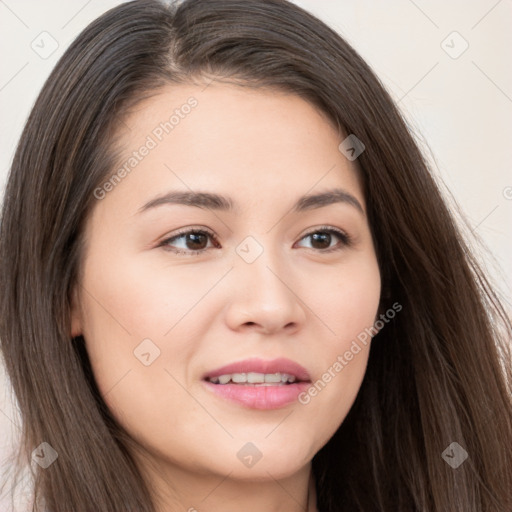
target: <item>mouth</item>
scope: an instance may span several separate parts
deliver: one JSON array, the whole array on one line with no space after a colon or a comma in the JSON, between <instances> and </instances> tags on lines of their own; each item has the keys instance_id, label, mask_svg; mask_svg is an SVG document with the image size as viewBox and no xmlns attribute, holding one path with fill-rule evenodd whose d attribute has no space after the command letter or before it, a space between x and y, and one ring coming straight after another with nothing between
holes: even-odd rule
<instances>
[{"instance_id":1,"label":"mouth","mask_svg":"<svg viewBox=\"0 0 512 512\"><path fill-rule=\"evenodd\" d=\"M247 408L264 410L281 408L289 405L297 401L297 396L312 383L306 369L297 363L287 359L277 359L269 361L258 359L249 359L244 361L237 362L211 371L204 375L202 379L207 389L223 400L232 404L241 405Z\"/></svg>"},{"instance_id":2,"label":"mouth","mask_svg":"<svg viewBox=\"0 0 512 512\"><path fill-rule=\"evenodd\" d=\"M223 374L216 377L207 377L206 380L214 384L226 385L227 384L234 384L258 386L279 386L291 384L297 381L296 377L293 375L278 372L270 374L266 374L254 372L250 372L246 373Z\"/></svg>"}]
</instances>

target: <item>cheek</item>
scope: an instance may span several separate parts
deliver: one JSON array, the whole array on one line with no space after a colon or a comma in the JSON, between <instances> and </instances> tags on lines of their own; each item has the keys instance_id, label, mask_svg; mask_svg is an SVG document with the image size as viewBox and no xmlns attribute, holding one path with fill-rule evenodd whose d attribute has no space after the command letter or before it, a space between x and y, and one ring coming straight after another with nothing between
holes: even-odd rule
<instances>
[{"instance_id":1,"label":"cheek","mask_svg":"<svg viewBox=\"0 0 512 512\"><path fill-rule=\"evenodd\" d=\"M135 258L119 258L110 262L92 257L87 261L83 287L88 291L82 295L83 332L96 383L108 407L123 425L129 425L134 434L140 430L152 438L159 430L159 438L166 437L169 428L179 429L180 423L172 424L178 417L173 411L188 411L193 416L197 414L196 423L205 422L204 411L195 404L179 384L188 382L190 362L197 350L199 341L210 321L211 301L200 300L215 284L222 269L201 274L187 265L156 269L152 264L143 265Z\"/></svg>"},{"instance_id":2,"label":"cheek","mask_svg":"<svg viewBox=\"0 0 512 512\"><path fill-rule=\"evenodd\" d=\"M317 280L325 284L314 288L314 298L319 319L324 320L326 334L323 338L327 352L332 354L347 349L351 341L374 324L377 315L381 291L381 283L379 267L375 257L370 251L363 254L356 254L338 271L334 272L330 270L328 276Z\"/></svg>"},{"instance_id":3,"label":"cheek","mask_svg":"<svg viewBox=\"0 0 512 512\"><path fill-rule=\"evenodd\" d=\"M108 264L91 259L88 263L88 270L85 276L85 288L93 292L85 296L86 306L92 313L89 317L89 325L96 325L96 335L104 338L106 333L112 329L119 332L121 340L129 336L133 342L147 338L158 340L170 337L173 331L183 320L194 314L194 308L201 299L216 283L219 273L223 273L223 268L210 269L206 272L200 272L192 265L157 266L149 259L141 262L141 258L126 256Z\"/></svg>"},{"instance_id":4,"label":"cheek","mask_svg":"<svg viewBox=\"0 0 512 512\"><path fill-rule=\"evenodd\" d=\"M319 357L315 369L315 377L309 389L298 398L305 409L309 409L308 415L322 420L311 422L311 435L317 436L322 431L327 439L335 432L347 414L357 395L364 377L368 360L370 345L380 300L381 285L379 269L374 257L362 259L347 267L347 272L339 272L331 286L322 294L317 289L316 294L319 316L323 321L326 333L319 344Z\"/></svg>"},{"instance_id":5,"label":"cheek","mask_svg":"<svg viewBox=\"0 0 512 512\"><path fill-rule=\"evenodd\" d=\"M340 349L346 348L346 343L374 324L380 299L380 277L377 268L366 272L347 276L327 293L324 295L325 315L328 320L333 332L333 343L328 345Z\"/></svg>"}]
</instances>

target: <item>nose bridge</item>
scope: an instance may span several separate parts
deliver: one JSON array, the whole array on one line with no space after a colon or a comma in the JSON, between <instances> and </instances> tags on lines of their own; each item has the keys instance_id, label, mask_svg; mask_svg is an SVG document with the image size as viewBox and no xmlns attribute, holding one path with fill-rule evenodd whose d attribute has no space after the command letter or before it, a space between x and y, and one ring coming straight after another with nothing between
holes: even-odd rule
<instances>
[{"instance_id":1,"label":"nose bridge","mask_svg":"<svg viewBox=\"0 0 512 512\"><path fill-rule=\"evenodd\" d=\"M266 295L270 298L276 295L281 296L287 295L284 284L278 276L282 274L281 269L284 268L283 263L283 256L278 249L271 246L271 237L256 236L248 236L237 246L236 250L238 257L235 267L241 281L251 288L252 294L262 296Z\"/></svg>"},{"instance_id":2,"label":"nose bridge","mask_svg":"<svg viewBox=\"0 0 512 512\"><path fill-rule=\"evenodd\" d=\"M247 236L237 247L234 274L239 290L234 294L229 317L233 327L246 323L256 324L267 331L274 331L291 324L299 324L303 319L304 313L298 299L292 291L292 285L289 281L289 274L286 270L285 255L277 248L271 246L271 236L256 236Z\"/></svg>"}]
</instances>

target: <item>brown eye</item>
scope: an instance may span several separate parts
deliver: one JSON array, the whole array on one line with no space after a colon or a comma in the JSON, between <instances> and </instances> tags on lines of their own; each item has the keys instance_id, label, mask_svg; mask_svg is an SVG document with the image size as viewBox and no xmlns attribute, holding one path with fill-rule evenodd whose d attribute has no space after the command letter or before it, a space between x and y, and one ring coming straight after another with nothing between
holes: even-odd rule
<instances>
[{"instance_id":1,"label":"brown eye","mask_svg":"<svg viewBox=\"0 0 512 512\"><path fill-rule=\"evenodd\" d=\"M160 246L167 250L180 254L192 255L202 253L209 249L208 242L211 238L215 243L216 241L214 234L208 231L195 229L182 232L172 237L168 238L161 243Z\"/></svg>"},{"instance_id":2,"label":"brown eye","mask_svg":"<svg viewBox=\"0 0 512 512\"><path fill-rule=\"evenodd\" d=\"M208 235L203 233L196 232L190 233L185 235L185 243L189 249L194 250L200 250L206 248L208 241Z\"/></svg>"},{"instance_id":3,"label":"brown eye","mask_svg":"<svg viewBox=\"0 0 512 512\"><path fill-rule=\"evenodd\" d=\"M311 241L310 249L316 249L322 252L329 252L342 249L346 246L350 245L351 241L349 235L337 229L325 227L327 228L320 228L305 235L301 240L310 239ZM337 240L336 239L340 240L338 244L330 245Z\"/></svg>"},{"instance_id":4,"label":"brown eye","mask_svg":"<svg viewBox=\"0 0 512 512\"><path fill-rule=\"evenodd\" d=\"M313 233L312 235L308 235L312 237L312 245L314 248L321 249L326 249L330 247L331 239L332 238L330 233L324 232L317 232L319 233Z\"/></svg>"}]
</instances>

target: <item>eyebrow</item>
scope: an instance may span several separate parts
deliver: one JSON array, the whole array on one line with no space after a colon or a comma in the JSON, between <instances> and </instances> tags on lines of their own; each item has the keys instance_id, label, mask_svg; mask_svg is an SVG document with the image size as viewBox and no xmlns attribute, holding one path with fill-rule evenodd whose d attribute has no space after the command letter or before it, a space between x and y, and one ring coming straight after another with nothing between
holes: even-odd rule
<instances>
[{"instance_id":1,"label":"eyebrow","mask_svg":"<svg viewBox=\"0 0 512 512\"><path fill-rule=\"evenodd\" d=\"M234 200L229 197L224 196L214 193L190 191L171 191L163 195L156 197L145 204L139 209L139 213L164 205L175 204L220 211L240 211ZM351 194L344 190L339 188L335 188L324 192L313 194L307 194L299 198L292 208L293 213L298 213L327 206L331 204L340 203L348 204L356 209L364 216L365 212L359 201Z\"/></svg>"}]
</instances>

